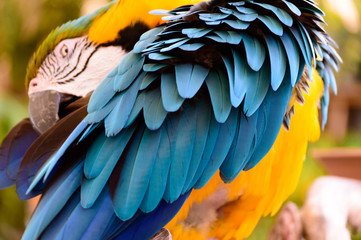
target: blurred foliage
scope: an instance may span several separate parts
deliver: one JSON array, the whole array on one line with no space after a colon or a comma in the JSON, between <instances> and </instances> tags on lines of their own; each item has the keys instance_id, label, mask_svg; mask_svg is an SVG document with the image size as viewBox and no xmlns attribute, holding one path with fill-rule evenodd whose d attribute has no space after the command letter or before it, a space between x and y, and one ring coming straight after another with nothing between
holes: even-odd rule
<instances>
[{"instance_id":1,"label":"blurred foliage","mask_svg":"<svg viewBox=\"0 0 361 240\"><path fill-rule=\"evenodd\" d=\"M2 76L1 81L9 81L9 84L0 82L0 86L6 86L5 90L0 88L0 139L3 139L5 135L15 124L28 115L26 104L26 93L24 85L24 78L28 61L37 47L52 29L61 24L67 21L78 17L83 0L0 0L0 60L6 60L6 67L10 67L9 76ZM14 187L0 191L0 239L20 239L22 233L24 229L26 216L26 208L24 203L19 200Z\"/></svg>"},{"instance_id":2,"label":"blurred foliage","mask_svg":"<svg viewBox=\"0 0 361 240\"><path fill-rule=\"evenodd\" d=\"M18 239L23 230L25 222L23 221L18 221L25 218L25 208L24 203L20 201L16 194L14 186L12 188L0 191L0 239ZM18 122L23 118L27 116L27 110L23 103L15 99L8 96L0 96L0 139L2 139L9 130Z\"/></svg>"},{"instance_id":3,"label":"blurred foliage","mask_svg":"<svg viewBox=\"0 0 361 240\"><path fill-rule=\"evenodd\" d=\"M343 63L341 67L340 73L336 75L339 84L340 82L347 80L361 80L361 32L359 28L357 32L350 32L350 29L346 25L345 21L341 21L347 16L347 12L341 15L333 10L330 4L330 0L319 0L321 9L322 9L326 12L325 20L328 24L324 28L336 42L339 47L338 52L343 59ZM360 22L361 18L361 1L357 0L352 0L353 4L356 9L356 14L358 14L358 21ZM358 27L360 28L360 23L358 23Z\"/></svg>"},{"instance_id":4,"label":"blurred foliage","mask_svg":"<svg viewBox=\"0 0 361 240\"><path fill-rule=\"evenodd\" d=\"M0 43L0 55L6 56L10 61L12 67L11 76L11 91L20 92L25 96L24 80L27 64L33 53L36 48L52 29L61 24L69 20L77 18L80 12L81 6L83 0L6 0L0 2L0 30L1 34Z\"/></svg>"}]
</instances>

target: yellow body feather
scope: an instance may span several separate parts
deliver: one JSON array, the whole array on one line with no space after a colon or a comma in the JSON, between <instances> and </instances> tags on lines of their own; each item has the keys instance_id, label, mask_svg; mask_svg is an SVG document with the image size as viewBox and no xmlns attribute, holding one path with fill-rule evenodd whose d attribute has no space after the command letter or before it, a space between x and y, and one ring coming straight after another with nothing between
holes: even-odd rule
<instances>
[{"instance_id":1,"label":"yellow body feather","mask_svg":"<svg viewBox=\"0 0 361 240\"><path fill-rule=\"evenodd\" d=\"M269 152L256 167L246 172L242 172L232 183L228 184L223 183L218 174L214 176L210 182L203 188L199 190L193 191L181 210L178 214L166 227L171 231L174 240L187 239L207 239L213 237L224 240L237 240L246 238L251 234L260 218L269 214L274 215L279 210L283 203L294 191L297 185L301 172L307 148L308 142L317 141L320 135L320 126L318 118L318 105L323 92L323 81L315 70L313 72L313 80L310 85L309 95L304 94L306 104L302 105L295 103L295 114L291 119L290 128L288 132L282 127L275 143ZM222 207L218 209L218 217L215 221L209 222L207 228L195 226L193 226L186 221L190 209L193 204L204 201L213 193L223 188L227 190L228 196L227 195L228 203Z\"/></svg>"}]
</instances>

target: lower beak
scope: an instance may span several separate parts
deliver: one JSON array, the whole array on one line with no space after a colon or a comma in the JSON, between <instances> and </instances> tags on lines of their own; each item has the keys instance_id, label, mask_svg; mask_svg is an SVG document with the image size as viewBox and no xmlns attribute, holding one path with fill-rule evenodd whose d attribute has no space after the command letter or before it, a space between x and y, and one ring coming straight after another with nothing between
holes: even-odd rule
<instances>
[{"instance_id":1,"label":"lower beak","mask_svg":"<svg viewBox=\"0 0 361 240\"><path fill-rule=\"evenodd\" d=\"M59 111L62 103L66 102L74 98L70 95L69 95L52 90L43 91L34 93L29 96L29 111L30 119L34 128L38 133L42 134L56 123L59 119Z\"/></svg>"}]
</instances>

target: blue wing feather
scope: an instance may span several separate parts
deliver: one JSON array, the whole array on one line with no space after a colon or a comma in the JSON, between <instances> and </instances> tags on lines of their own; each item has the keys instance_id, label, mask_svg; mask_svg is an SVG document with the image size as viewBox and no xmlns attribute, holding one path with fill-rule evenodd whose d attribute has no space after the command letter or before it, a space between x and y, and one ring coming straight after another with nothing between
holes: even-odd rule
<instances>
[{"instance_id":1,"label":"blue wing feather","mask_svg":"<svg viewBox=\"0 0 361 240\"><path fill-rule=\"evenodd\" d=\"M79 187L82 175L83 162L69 169L59 177L60 178L56 181L42 198L39 204L26 229L22 238L23 240L38 238L42 232L56 215L59 213L66 204L68 200Z\"/></svg>"},{"instance_id":2,"label":"blue wing feather","mask_svg":"<svg viewBox=\"0 0 361 240\"><path fill-rule=\"evenodd\" d=\"M300 66L300 59L299 57L300 55L298 51L298 47L292 37L285 32L284 31L284 35L280 38L283 44L283 45L288 57L288 63L290 71L291 79L291 83L292 87L295 86L295 85L299 78L298 77L299 70Z\"/></svg>"},{"instance_id":3,"label":"blue wing feather","mask_svg":"<svg viewBox=\"0 0 361 240\"><path fill-rule=\"evenodd\" d=\"M271 75L271 85L274 91L276 91L282 83L283 80L286 72L286 69L287 65L285 53L283 48L279 41L267 34L265 38L267 43L269 56L270 57Z\"/></svg>"},{"instance_id":4,"label":"blue wing feather","mask_svg":"<svg viewBox=\"0 0 361 240\"><path fill-rule=\"evenodd\" d=\"M144 110L143 112L144 116L144 120L148 128L152 130L156 130L160 128L164 121L168 112L164 109L162 102L161 96L160 89L155 89L151 91L148 91L145 99Z\"/></svg>"},{"instance_id":5,"label":"blue wing feather","mask_svg":"<svg viewBox=\"0 0 361 240\"><path fill-rule=\"evenodd\" d=\"M229 95L230 91L229 86L227 82L223 80L225 77L223 73L223 71L219 70L220 71L215 70L210 73L206 79L206 82L210 96L213 108L213 110L216 120L221 123L224 123L228 117L230 113L232 105L231 104Z\"/></svg>"},{"instance_id":6,"label":"blue wing feather","mask_svg":"<svg viewBox=\"0 0 361 240\"><path fill-rule=\"evenodd\" d=\"M162 199L165 191L168 179L169 172L171 161L170 153L171 149L169 140L170 138L167 131L164 125L161 130L160 145L157 153L157 157L153 168L152 175L150 178L149 186L144 198L141 204L140 209L144 212L150 212L154 210L158 205Z\"/></svg>"},{"instance_id":7,"label":"blue wing feather","mask_svg":"<svg viewBox=\"0 0 361 240\"><path fill-rule=\"evenodd\" d=\"M253 115L249 117L241 116L236 137L234 139L234 147L228 154L225 160L222 164L220 168L221 173L224 181L229 182L233 180L239 173L245 165L255 137L256 125L258 117L258 110Z\"/></svg>"},{"instance_id":8,"label":"blue wing feather","mask_svg":"<svg viewBox=\"0 0 361 240\"><path fill-rule=\"evenodd\" d=\"M282 121L284 117L291 95L293 89L290 82L285 82L285 80L276 92L270 89L263 104L267 104L266 109L267 122L265 126L263 126L265 130L261 136L261 139L258 139L257 145L252 156L247 163L244 170L248 170L254 167L267 153L273 144L275 140L282 125ZM264 122L260 123L263 125Z\"/></svg>"},{"instance_id":9,"label":"blue wing feather","mask_svg":"<svg viewBox=\"0 0 361 240\"><path fill-rule=\"evenodd\" d=\"M184 100L179 94L178 92L176 83L175 78L175 74L173 73L163 73L161 76L161 92L163 105L166 111L170 112L174 112L178 110L182 104Z\"/></svg>"},{"instance_id":10,"label":"blue wing feather","mask_svg":"<svg viewBox=\"0 0 361 240\"><path fill-rule=\"evenodd\" d=\"M243 37L243 42L245 47L247 59L247 61L250 67L255 71L259 71L264 63L266 56L266 52L264 46L262 46L260 42L255 38L251 38L248 34L244 34Z\"/></svg>"},{"instance_id":11,"label":"blue wing feather","mask_svg":"<svg viewBox=\"0 0 361 240\"><path fill-rule=\"evenodd\" d=\"M202 187L210 180L220 167L226 157L233 142L235 134L239 119L239 110L233 108L229 117L225 123L221 125L217 139L212 154L206 167L203 173L196 183L194 187L198 189Z\"/></svg>"},{"instance_id":12,"label":"blue wing feather","mask_svg":"<svg viewBox=\"0 0 361 240\"><path fill-rule=\"evenodd\" d=\"M169 202L173 202L181 195L187 175L190 164L191 163L194 144L196 133L196 124L194 124L196 121L196 110L194 105L185 103L183 106L183 113L180 118L178 129L174 142L171 142L171 163L167 187L166 188L166 200L169 200Z\"/></svg>"},{"instance_id":13,"label":"blue wing feather","mask_svg":"<svg viewBox=\"0 0 361 240\"><path fill-rule=\"evenodd\" d=\"M136 211L137 211L141 204L147 189L157 154L160 142L160 130L153 131L146 128L143 134L141 130L140 132L142 135L139 141L139 145L137 144L138 140L130 147L127 153L120 178L113 201L114 201L114 208L116 213L121 219L126 220L132 218Z\"/></svg>"},{"instance_id":14,"label":"blue wing feather","mask_svg":"<svg viewBox=\"0 0 361 240\"><path fill-rule=\"evenodd\" d=\"M84 208L88 208L92 206L97 199L99 195L102 191L108 180L114 168L127 145L131 138L135 130L134 127L131 127L126 129L116 136L111 138L108 137L102 145L98 148L99 142L95 141L92 145L92 149L98 152L91 156L87 154L85 162L84 173L85 177L82 181L81 196L81 203ZM100 133L102 136L106 134L102 132Z\"/></svg>"},{"instance_id":15,"label":"blue wing feather","mask_svg":"<svg viewBox=\"0 0 361 240\"><path fill-rule=\"evenodd\" d=\"M179 95L183 98L192 98L198 91L202 85L210 70L206 68L196 64L177 64L175 67L176 81L178 89Z\"/></svg>"}]
</instances>

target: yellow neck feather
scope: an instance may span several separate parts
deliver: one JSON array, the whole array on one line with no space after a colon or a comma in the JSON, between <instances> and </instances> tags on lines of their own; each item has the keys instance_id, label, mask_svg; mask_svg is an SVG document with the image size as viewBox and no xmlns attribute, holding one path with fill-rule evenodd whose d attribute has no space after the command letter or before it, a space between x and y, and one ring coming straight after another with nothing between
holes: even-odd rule
<instances>
[{"instance_id":1,"label":"yellow neck feather","mask_svg":"<svg viewBox=\"0 0 361 240\"><path fill-rule=\"evenodd\" d=\"M118 32L128 26L130 26L138 21L141 21L146 24L151 28L165 22L161 20L161 16L153 15L149 14L150 10L161 9L171 10L182 5L195 4L202 0L118 0L107 12L96 20L95 21L90 29L89 34L90 40L97 44L110 42L115 40L118 36Z\"/></svg>"}]
</instances>

